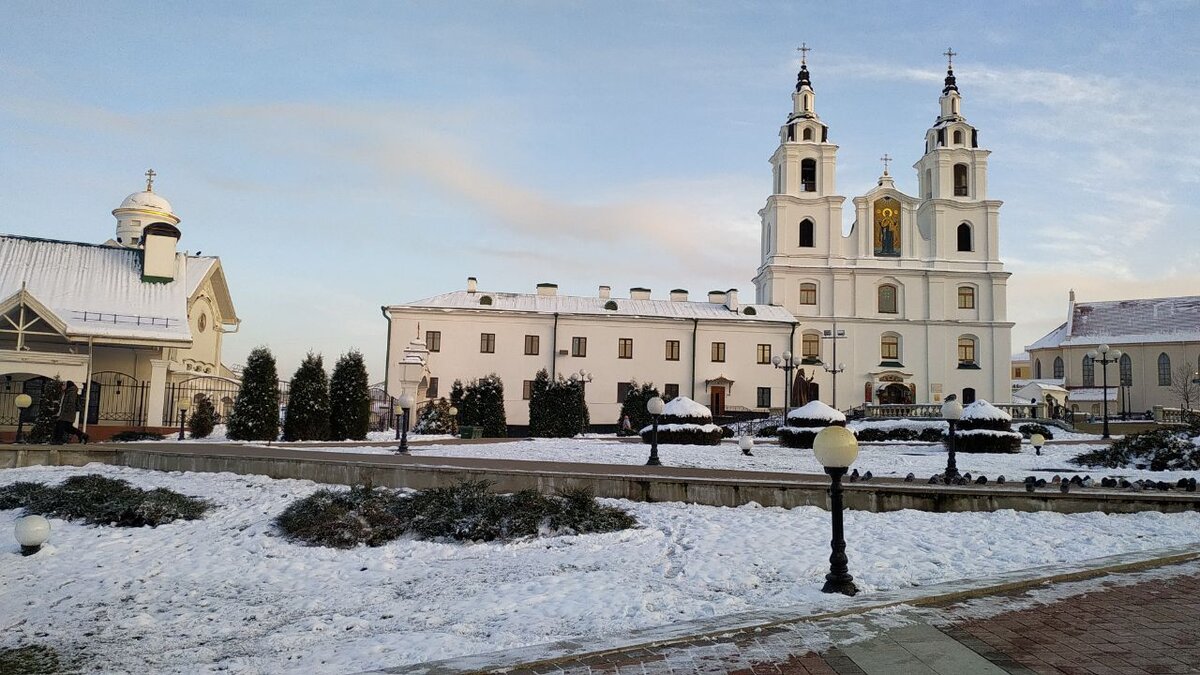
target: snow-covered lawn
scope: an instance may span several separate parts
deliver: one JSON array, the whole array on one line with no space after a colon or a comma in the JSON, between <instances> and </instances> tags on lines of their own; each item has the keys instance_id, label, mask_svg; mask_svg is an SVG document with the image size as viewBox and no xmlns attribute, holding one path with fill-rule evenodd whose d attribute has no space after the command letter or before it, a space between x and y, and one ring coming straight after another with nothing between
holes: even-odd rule
<instances>
[{"instance_id":1,"label":"snow-covered lawn","mask_svg":"<svg viewBox=\"0 0 1200 675\"><path fill-rule=\"evenodd\" d=\"M640 465L645 463L649 452L649 445L601 438L539 439L477 444L440 443L409 447L415 457L473 457L522 460ZM1055 474L1089 474L1097 480L1102 476L1119 476L1134 480L1141 478L1169 481L1200 475L1192 471L1149 471L1076 467L1067 460L1097 447L1085 444L1047 444L1039 457L1027 442L1018 454L956 454L959 472L988 476L990 481L1003 474L1009 481L1031 475L1048 478ZM756 444L752 457L743 456L734 439L727 439L719 446L659 445L659 456L665 466L773 472L820 474L823 470L810 450L791 449L772 444ZM862 444L855 466L862 474L869 470L878 477L903 477L910 472L923 481L945 469L947 452L941 443L914 443L888 442L877 444ZM369 454L393 454L396 446L328 447L315 444L305 450Z\"/></svg>"},{"instance_id":2,"label":"snow-covered lawn","mask_svg":"<svg viewBox=\"0 0 1200 675\"><path fill-rule=\"evenodd\" d=\"M83 526L54 519L51 543L35 556L19 557L11 541L0 548L0 646L43 644L87 655L86 669L107 672L169 672L344 673L563 639L579 638L735 612L790 605L830 610L845 600L819 592L828 564L829 514L817 508L729 508L604 500L634 513L642 527L624 532L496 544L461 545L403 540L381 547L343 551L294 545L275 535L270 521L289 503L321 487L311 482L225 474L162 473L99 465L82 468L27 468L0 471L0 485L25 480L53 482L88 471L123 478L140 487L164 487L213 500L219 505L201 520L140 529ZM908 511L880 514L851 511L845 517L851 570L864 593L1148 549L1183 545L1200 539L1200 513L1115 515L996 512L943 514ZM18 510L0 511L0 531L10 531Z\"/></svg>"}]
</instances>

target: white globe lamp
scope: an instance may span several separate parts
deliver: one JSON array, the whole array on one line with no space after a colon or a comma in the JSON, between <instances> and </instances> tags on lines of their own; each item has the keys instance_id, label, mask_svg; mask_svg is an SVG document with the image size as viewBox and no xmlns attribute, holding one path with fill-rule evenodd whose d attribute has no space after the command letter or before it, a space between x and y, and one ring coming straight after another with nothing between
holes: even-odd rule
<instances>
[{"instance_id":1,"label":"white globe lamp","mask_svg":"<svg viewBox=\"0 0 1200 675\"><path fill-rule=\"evenodd\" d=\"M22 555L28 556L36 553L49 538L51 531L51 526L47 519L39 515L30 515L18 519L15 524L14 535L21 548Z\"/></svg>"}]
</instances>

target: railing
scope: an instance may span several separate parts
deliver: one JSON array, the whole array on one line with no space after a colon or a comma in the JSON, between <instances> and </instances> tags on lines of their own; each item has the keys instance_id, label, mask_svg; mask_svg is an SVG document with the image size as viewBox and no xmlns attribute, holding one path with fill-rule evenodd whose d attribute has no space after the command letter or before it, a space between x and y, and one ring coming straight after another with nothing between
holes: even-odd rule
<instances>
[{"instance_id":1,"label":"railing","mask_svg":"<svg viewBox=\"0 0 1200 675\"><path fill-rule=\"evenodd\" d=\"M169 328L180 323L178 319L132 315L127 315L82 311L73 311L74 318L86 322L95 322Z\"/></svg>"},{"instance_id":2,"label":"railing","mask_svg":"<svg viewBox=\"0 0 1200 675\"><path fill-rule=\"evenodd\" d=\"M1200 422L1200 412L1196 411L1179 408L1159 408L1155 407L1154 416L1157 422L1168 424L1184 424Z\"/></svg>"},{"instance_id":3,"label":"railing","mask_svg":"<svg viewBox=\"0 0 1200 675\"><path fill-rule=\"evenodd\" d=\"M865 418L898 418L941 419L941 404L865 404L862 408ZM1015 419L1038 419L1042 404L993 404L998 408L1008 413Z\"/></svg>"}]
</instances>

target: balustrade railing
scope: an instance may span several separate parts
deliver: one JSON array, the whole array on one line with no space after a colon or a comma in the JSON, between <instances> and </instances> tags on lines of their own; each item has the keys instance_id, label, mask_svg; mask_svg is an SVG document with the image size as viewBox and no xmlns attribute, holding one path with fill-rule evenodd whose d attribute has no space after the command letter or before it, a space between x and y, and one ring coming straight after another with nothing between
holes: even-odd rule
<instances>
[{"instance_id":1,"label":"balustrade railing","mask_svg":"<svg viewBox=\"0 0 1200 675\"><path fill-rule=\"evenodd\" d=\"M941 404L865 404L862 408L865 417L870 419L889 418L935 419L941 419ZM1042 404L993 404L998 408L1008 413L1015 419L1036 419L1040 417Z\"/></svg>"}]
</instances>

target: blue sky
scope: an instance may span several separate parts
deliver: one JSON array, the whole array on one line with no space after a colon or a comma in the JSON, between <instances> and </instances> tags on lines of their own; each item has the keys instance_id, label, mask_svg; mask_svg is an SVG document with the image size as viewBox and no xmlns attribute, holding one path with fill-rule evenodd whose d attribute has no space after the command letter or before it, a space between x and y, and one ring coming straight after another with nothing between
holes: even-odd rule
<instances>
[{"instance_id":1,"label":"blue sky","mask_svg":"<svg viewBox=\"0 0 1200 675\"><path fill-rule=\"evenodd\" d=\"M113 232L112 208L139 186L147 166L160 173L156 187L183 218L184 248L222 256L244 326L225 343L231 364L259 343L274 348L287 375L310 348L332 360L350 346L364 350L375 378L382 376L385 326L379 307L461 288L471 274L490 290L532 291L536 282L558 282L562 293L592 294L599 284L693 290L736 287L749 297L758 260L758 218L772 181L768 162L789 109L800 41L808 42L818 110L839 146L838 190L849 199L873 186L885 151L893 157L898 187L914 194L924 131L935 119L946 46L953 46L965 113L991 154L989 196L1001 200L1001 252L1011 273L1009 311L1017 349L1063 321L1069 287L1083 300L1200 294L1200 46L1200 2L1140 3L523 2L519 3L5 3L0 30L0 232L101 242Z\"/></svg>"}]
</instances>

